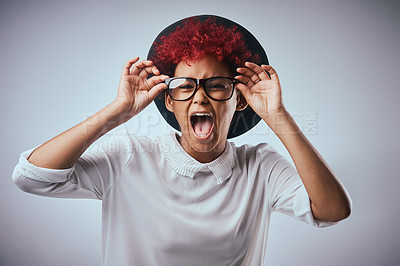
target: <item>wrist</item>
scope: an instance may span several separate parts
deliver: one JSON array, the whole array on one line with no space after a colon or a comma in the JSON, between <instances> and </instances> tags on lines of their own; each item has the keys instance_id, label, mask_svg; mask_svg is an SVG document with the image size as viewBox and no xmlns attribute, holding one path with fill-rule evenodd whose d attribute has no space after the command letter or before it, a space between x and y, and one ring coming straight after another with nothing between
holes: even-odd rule
<instances>
[{"instance_id":1,"label":"wrist","mask_svg":"<svg viewBox=\"0 0 400 266\"><path fill-rule=\"evenodd\" d=\"M125 123L126 122L131 119L134 115L130 112L131 108L132 107L128 104L121 102L117 100L115 100L107 106L106 107L105 109L107 109L111 116L116 120L117 120L119 124Z\"/></svg>"},{"instance_id":2,"label":"wrist","mask_svg":"<svg viewBox=\"0 0 400 266\"><path fill-rule=\"evenodd\" d=\"M287 119L291 116L284 106L279 109L274 111L261 116L261 117L269 126L273 126L277 121L281 121L285 119Z\"/></svg>"},{"instance_id":3,"label":"wrist","mask_svg":"<svg viewBox=\"0 0 400 266\"><path fill-rule=\"evenodd\" d=\"M112 102L106 106L97 113L91 117L90 116L89 120L92 125L96 125L97 124L100 128L101 134L103 134L128 121L131 117L129 117L127 113L122 106L114 102Z\"/></svg>"},{"instance_id":4,"label":"wrist","mask_svg":"<svg viewBox=\"0 0 400 266\"><path fill-rule=\"evenodd\" d=\"M263 119L271 129L276 135L296 134L301 133L300 129L297 125L293 118L288 111L284 108L281 110L273 113L266 117L263 117Z\"/></svg>"}]
</instances>

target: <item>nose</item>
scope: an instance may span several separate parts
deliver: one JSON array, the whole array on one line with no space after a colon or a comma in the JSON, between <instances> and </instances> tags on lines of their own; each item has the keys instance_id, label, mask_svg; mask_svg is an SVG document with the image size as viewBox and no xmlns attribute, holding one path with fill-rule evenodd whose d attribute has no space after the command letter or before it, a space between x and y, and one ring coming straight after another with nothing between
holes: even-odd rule
<instances>
[{"instance_id":1,"label":"nose","mask_svg":"<svg viewBox=\"0 0 400 266\"><path fill-rule=\"evenodd\" d=\"M204 104L209 102L208 96L206 94L203 85L199 85L199 86L193 97L193 103Z\"/></svg>"}]
</instances>

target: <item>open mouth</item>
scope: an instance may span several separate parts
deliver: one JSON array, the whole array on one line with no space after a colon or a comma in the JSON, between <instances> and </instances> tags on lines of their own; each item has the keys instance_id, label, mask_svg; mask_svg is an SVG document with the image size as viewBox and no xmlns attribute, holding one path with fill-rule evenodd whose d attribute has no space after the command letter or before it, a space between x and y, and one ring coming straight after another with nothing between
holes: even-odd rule
<instances>
[{"instance_id":1,"label":"open mouth","mask_svg":"<svg viewBox=\"0 0 400 266\"><path fill-rule=\"evenodd\" d=\"M191 115L190 119L193 131L196 136L203 139L207 138L212 132L214 125L213 117L208 113L195 113Z\"/></svg>"}]
</instances>

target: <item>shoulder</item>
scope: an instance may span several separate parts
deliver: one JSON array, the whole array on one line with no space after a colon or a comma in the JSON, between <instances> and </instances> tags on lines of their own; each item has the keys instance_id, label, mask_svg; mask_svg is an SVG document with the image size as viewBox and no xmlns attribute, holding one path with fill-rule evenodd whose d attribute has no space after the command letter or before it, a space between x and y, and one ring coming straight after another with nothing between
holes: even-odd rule
<instances>
[{"instance_id":1,"label":"shoulder","mask_svg":"<svg viewBox=\"0 0 400 266\"><path fill-rule=\"evenodd\" d=\"M251 145L247 144L236 147L236 152L238 159L243 160L249 161L250 160L258 160L267 158L267 157L271 159L277 159L277 157L281 157L281 155L276 151L274 147L267 143L262 143L255 145Z\"/></svg>"},{"instance_id":2,"label":"shoulder","mask_svg":"<svg viewBox=\"0 0 400 266\"><path fill-rule=\"evenodd\" d=\"M138 152L154 151L156 144L155 140L149 138L144 136L137 136L127 133L116 133L114 134L107 134L99 139L88 148L85 153L105 153L111 156L119 156L123 154L130 157L133 154Z\"/></svg>"},{"instance_id":3,"label":"shoulder","mask_svg":"<svg viewBox=\"0 0 400 266\"><path fill-rule=\"evenodd\" d=\"M274 148L274 147L267 143L262 143L255 145L250 145L246 144L238 147L236 147L236 154L238 163L242 169L247 169L246 171L249 173L267 175L275 169L280 168L284 168L290 166L290 162Z\"/></svg>"}]
</instances>

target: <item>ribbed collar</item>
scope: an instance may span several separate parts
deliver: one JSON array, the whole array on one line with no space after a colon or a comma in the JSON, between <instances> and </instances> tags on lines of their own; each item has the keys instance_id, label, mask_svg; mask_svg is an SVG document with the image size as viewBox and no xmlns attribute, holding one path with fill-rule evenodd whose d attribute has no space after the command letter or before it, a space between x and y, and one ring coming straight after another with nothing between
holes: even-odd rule
<instances>
[{"instance_id":1,"label":"ribbed collar","mask_svg":"<svg viewBox=\"0 0 400 266\"><path fill-rule=\"evenodd\" d=\"M169 165L179 174L193 179L196 173L202 170L210 170L214 175L218 184L220 184L231 176L234 167L235 167L237 158L235 145L227 141L224 152L217 158L213 161L209 163L200 163L188 154L179 143L175 132L171 132L170 134L164 135L158 138L161 151Z\"/></svg>"}]
</instances>

